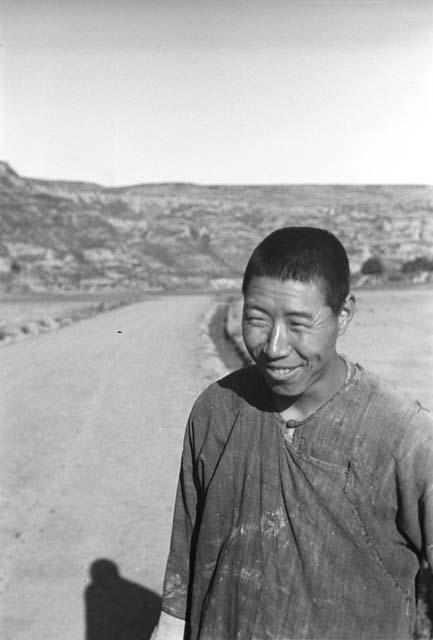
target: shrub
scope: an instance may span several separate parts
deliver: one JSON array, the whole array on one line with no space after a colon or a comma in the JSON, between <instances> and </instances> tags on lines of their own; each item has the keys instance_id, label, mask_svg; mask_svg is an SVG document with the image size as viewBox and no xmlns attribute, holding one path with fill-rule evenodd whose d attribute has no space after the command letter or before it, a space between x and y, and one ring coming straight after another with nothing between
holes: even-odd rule
<instances>
[{"instance_id":1,"label":"shrub","mask_svg":"<svg viewBox=\"0 0 433 640\"><path fill-rule=\"evenodd\" d=\"M364 275L378 275L383 274L384 268L382 262L379 258L375 257L369 257L363 264L361 268L361 273Z\"/></svg>"},{"instance_id":2,"label":"shrub","mask_svg":"<svg viewBox=\"0 0 433 640\"><path fill-rule=\"evenodd\" d=\"M406 262L402 266L402 273L410 274L422 271L433 271L433 260L427 258L422 256Z\"/></svg>"}]
</instances>

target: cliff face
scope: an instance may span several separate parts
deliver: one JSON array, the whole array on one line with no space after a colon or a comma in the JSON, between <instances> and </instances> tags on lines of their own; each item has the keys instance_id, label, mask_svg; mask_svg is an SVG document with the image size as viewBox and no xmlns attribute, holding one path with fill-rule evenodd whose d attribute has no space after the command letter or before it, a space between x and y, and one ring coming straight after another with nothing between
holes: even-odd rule
<instances>
[{"instance_id":1,"label":"cliff face","mask_svg":"<svg viewBox=\"0 0 433 640\"><path fill-rule=\"evenodd\" d=\"M151 290L178 288L194 289L228 287L237 283L250 252L260 239L273 229L293 224L305 224L324 227L336 233L348 248L354 273L369 256L379 256L388 271L399 271L403 263L418 256L432 257L433 233L433 186L202 186L190 184L148 184L117 188L108 188L89 183L38 180L20 177L7 163L0 163L0 287L8 289L27 289L44 291L89 290L132 288Z\"/></svg>"}]
</instances>

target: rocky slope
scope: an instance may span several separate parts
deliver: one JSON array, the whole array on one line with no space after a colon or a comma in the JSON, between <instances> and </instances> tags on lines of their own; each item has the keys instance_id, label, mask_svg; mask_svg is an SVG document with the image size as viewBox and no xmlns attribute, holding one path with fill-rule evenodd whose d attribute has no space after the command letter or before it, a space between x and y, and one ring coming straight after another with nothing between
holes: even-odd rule
<instances>
[{"instance_id":1,"label":"rocky slope","mask_svg":"<svg viewBox=\"0 0 433 640\"><path fill-rule=\"evenodd\" d=\"M108 290L222 289L237 286L245 263L253 247L265 234L278 227L293 224L304 224L322 226L336 233L348 248L354 273L359 272L363 263L371 256L379 256L389 277L399 279L403 263L418 257L433 258L433 186L283 186L202 186L191 184L147 184L118 188L106 188L97 184L22 178L5 162L0 165L0 288L4 290L64 291L79 290L93 291Z\"/></svg>"}]
</instances>

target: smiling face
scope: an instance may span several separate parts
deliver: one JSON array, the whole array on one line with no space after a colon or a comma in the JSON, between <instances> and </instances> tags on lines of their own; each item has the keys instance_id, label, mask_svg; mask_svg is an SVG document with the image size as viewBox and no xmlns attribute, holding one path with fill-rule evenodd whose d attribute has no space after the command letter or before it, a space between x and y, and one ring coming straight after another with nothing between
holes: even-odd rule
<instances>
[{"instance_id":1,"label":"smiling face","mask_svg":"<svg viewBox=\"0 0 433 640\"><path fill-rule=\"evenodd\" d=\"M326 400L338 387L341 376L341 363L336 352L337 337L344 332L353 314L353 299L350 295L337 316L327 304L322 289L315 281L305 283L293 280L281 281L273 278L260 276L252 278L245 293L243 319L243 336L247 350L257 366L281 407L289 406L294 397L302 396L306 399Z\"/></svg>"}]
</instances>

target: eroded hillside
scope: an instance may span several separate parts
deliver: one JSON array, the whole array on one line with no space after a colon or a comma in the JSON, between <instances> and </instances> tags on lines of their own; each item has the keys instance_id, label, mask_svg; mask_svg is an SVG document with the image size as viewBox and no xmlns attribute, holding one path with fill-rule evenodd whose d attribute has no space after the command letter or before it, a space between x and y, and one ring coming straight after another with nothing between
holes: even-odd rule
<instances>
[{"instance_id":1,"label":"eroded hillside","mask_svg":"<svg viewBox=\"0 0 433 640\"><path fill-rule=\"evenodd\" d=\"M106 188L96 184L39 180L20 177L7 163L0 163L0 286L5 290L69 291L135 288L139 290L225 288L236 285L252 248L265 234L278 227L294 224L305 224L324 227L336 233L348 248L354 274L358 272L369 257L379 257L389 278L398 278L404 263L419 257L433 259L433 186L323 186L313 185L291 186L202 186L190 184L147 184L118 188Z\"/></svg>"}]
</instances>

